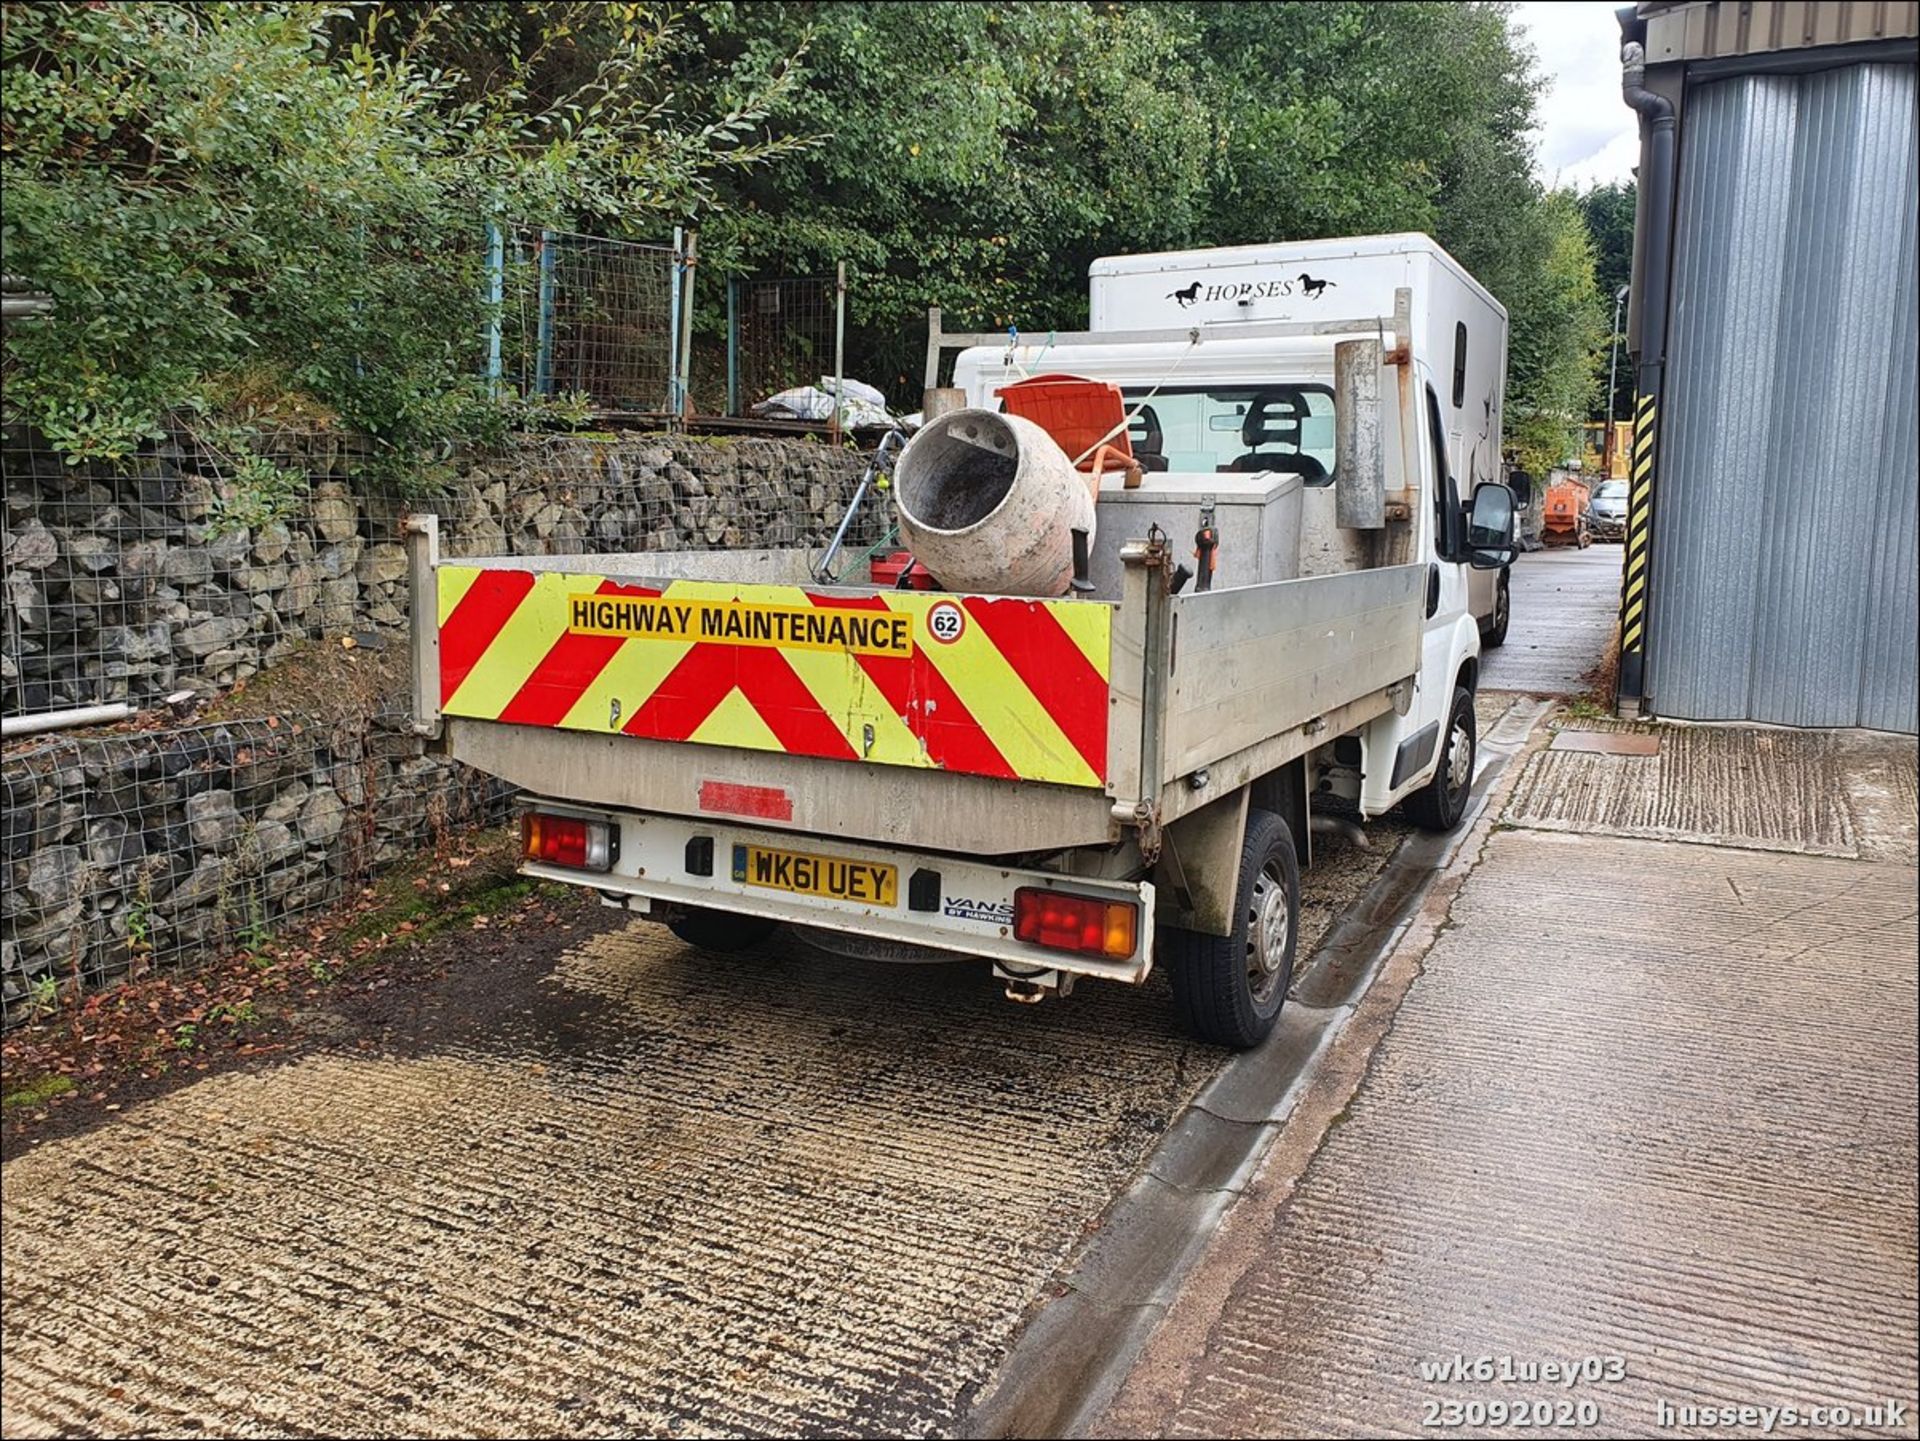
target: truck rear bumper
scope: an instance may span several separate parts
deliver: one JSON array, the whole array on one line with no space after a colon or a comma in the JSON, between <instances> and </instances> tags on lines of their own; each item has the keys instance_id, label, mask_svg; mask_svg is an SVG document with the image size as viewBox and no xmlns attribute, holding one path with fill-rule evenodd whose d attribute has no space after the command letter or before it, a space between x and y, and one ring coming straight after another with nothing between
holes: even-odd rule
<instances>
[{"instance_id":1,"label":"truck rear bumper","mask_svg":"<svg viewBox=\"0 0 1920 1441\"><path fill-rule=\"evenodd\" d=\"M540 812L608 821L619 829L618 857L609 872L592 872L530 860L520 867L525 875L593 889L607 898L643 898L651 902L755 916L991 960L1013 971L1049 970L1133 982L1146 978L1152 963L1154 889L1150 882L1091 880L867 843L678 817L611 811L542 800L531 804ZM1015 895L1023 886L1137 907L1133 949L1123 957L1044 947L1019 940L1014 933ZM888 866L894 873L889 897L862 902L767 883L794 879L785 872L753 876L764 852L798 855L844 875L847 864L873 876Z\"/></svg>"}]
</instances>

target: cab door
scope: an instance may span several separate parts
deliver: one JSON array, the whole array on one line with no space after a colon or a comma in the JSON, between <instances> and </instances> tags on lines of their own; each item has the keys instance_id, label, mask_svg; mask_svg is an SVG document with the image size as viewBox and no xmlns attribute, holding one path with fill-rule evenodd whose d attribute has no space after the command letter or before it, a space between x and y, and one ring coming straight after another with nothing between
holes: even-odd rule
<instances>
[{"instance_id":1,"label":"cab door","mask_svg":"<svg viewBox=\"0 0 1920 1441\"><path fill-rule=\"evenodd\" d=\"M1465 516L1449 453L1448 438L1440 398L1425 365L1415 362L1421 390L1421 525L1424 535L1417 550L1428 566L1427 608L1422 637L1422 661L1407 714L1390 713L1370 723L1363 734L1364 766L1360 808L1365 815L1381 814L1431 778L1440 758L1440 736L1445 729L1456 682L1466 662L1479 654L1479 631L1470 609L1470 568L1451 558L1465 552ZM1498 572L1481 572L1497 580Z\"/></svg>"}]
</instances>

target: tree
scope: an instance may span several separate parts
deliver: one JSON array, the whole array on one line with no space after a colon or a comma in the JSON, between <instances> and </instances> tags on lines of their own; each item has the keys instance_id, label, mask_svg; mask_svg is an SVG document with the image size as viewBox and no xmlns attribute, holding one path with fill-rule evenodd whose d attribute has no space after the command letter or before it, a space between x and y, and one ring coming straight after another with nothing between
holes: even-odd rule
<instances>
[{"instance_id":1,"label":"tree","mask_svg":"<svg viewBox=\"0 0 1920 1441\"><path fill-rule=\"evenodd\" d=\"M1031 333L1084 324L1087 264L1105 253L1405 230L1432 232L1510 308L1519 335L1508 391L1517 413L1554 411L1567 388L1551 346L1566 335L1588 365L1585 338L1529 307L1561 302L1539 283L1559 237L1532 169L1528 138L1539 82L1501 7L1489 4L1243 3L945 5L770 2L699 7L690 23L701 44L680 57L681 83L693 94L710 87L703 69L752 72L802 33L810 38L803 74L774 123L828 137L805 157L721 182L723 211L703 227L702 248L714 269L799 274L847 261L854 276L849 350L855 371L917 405L920 316L938 304L958 328L1018 326Z\"/></svg>"},{"instance_id":2,"label":"tree","mask_svg":"<svg viewBox=\"0 0 1920 1441\"><path fill-rule=\"evenodd\" d=\"M8 400L73 456L124 453L168 404L222 405L235 394L296 394L403 447L500 420L478 387L480 223L495 215L651 239L676 220L701 226L703 274L818 274L845 260L851 271L850 369L917 403L923 311L939 304L959 327L1042 332L1085 324L1087 264L1100 254L1403 230L1433 233L1509 307L1514 329L1508 413L1558 417L1580 384L1592 283L1564 231L1564 208L1533 181L1528 140L1539 82L1498 3L1259 3L996 0L992 4L783 0L589 4L578 0L362 3L7 5L5 80L6 264L55 292L62 322L9 333L18 369ZM718 287L707 285L699 323L719 329Z\"/></svg>"},{"instance_id":3,"label":"tree","mask_svg":"<svg viewBox=\"0 0 1920 1441\"><path fill-rule=\"evenodd\" d=\"M1507 409L1508 449L1522 468L1539 475L1576 453L1579 426L1586 416L1595 391L1606 333L1595 286L1593 249L1575 196L1558 190L1517 218L1514 257L1526 263L1508 278L1507 302L1510 312L1509 391Z\"/></svg>"},{"instance_id":4,"label":"tree","mask_svg":"<svg viewBox=\"0 0 1920 1441\"><path fill-rule=\"evenodd\" d=\"M292 408L379 436L399 455L501 425L478 369L484 311L482 223L497 214L549 224L572 216L665 217L710 197L709 177L801 145L800 136L766 144L752 133L783 82L779 75L706 124L673 111L661 81L674 27L648 6L516 5L513 36L488 38L499 11L437 5L8 3L5 8L0 169L8 198L0 230L6 269L53 293L57 323L8 329L7 419L29 423L72 459L122 457L156 434L166 411ZM490 54L487 70L470 73L437 59L436 48ZM570 48L575 24L597 26L586 56Z\"/></svg>"},{"instance_id":5,"label":"tree","mask_svg":"<svg viewBox=\"0 0 1920 1441\"><path fill-rule=\"evenodd\" d=\"M754 73L800 34L808 38L801 80L775 120L826 141L802 157L731 180L720 213L702 225L702 248L712 269L789 275L822 272L845 260L855 273L849 343L863 374L918 402L919 321L928 305L942 305L956 324L990 329L1016 323L1032 332L1085 321L1085 267L1099 247L1144 248L1181 243L1196 229L1209 165L1211 122L1178 53L1177 38L1155 7L1072 4L770 4L702 6L689 20L702 45L682 78L692 94L711 88L706 71Z\"/></svg>"},{"instance_id":6,"label":"tree","mask_svg":"<svg viewBox=\"0 0 1920 1441\"><path fill-rule=\"evenodd\" d=\"M1579 204L1594 249L1596 284L1611 321L1615 296L1631 279L1635 229L1636 187L1632 180L1594 187L1580 196ZM1620 364L1610 408L1603 387L1590 418L1602 422L1611 416L1626 417L1632 413L1633 381L1625 359L1625 336L1609 337L1620 348Z\"/></svg>"}]
</instances>

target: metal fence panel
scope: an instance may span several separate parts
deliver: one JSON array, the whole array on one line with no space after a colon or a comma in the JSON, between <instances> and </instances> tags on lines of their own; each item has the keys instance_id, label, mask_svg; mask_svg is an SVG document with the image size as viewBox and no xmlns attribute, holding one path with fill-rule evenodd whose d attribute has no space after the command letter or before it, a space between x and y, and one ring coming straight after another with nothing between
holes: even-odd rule
<instances>
[{"instance_id":1,"label":"metal fence panel","mask_svg":"<svg viewBox=\"0 0 1920 1441\"><path fill-rule=\"evenodd\" d=\"M1698 88L1687 97L1677 220L1673 326L1654 558L1648 685L1658 714L1687 718L1916 730L1915 692L1912 376L1919 324L1913 282L1915 68L1867 64L1803 76L1747 76Z\"/></svg>"},{"instance_id":2,"label":"metal fence panel","mask_svg":"<svg viewBox=\"0 0 1920 1441\"><path fill-rule=\"evenodd\" d=\"M498 260L491 282L501 304L499 335L489 337L489 361L498 352L498 378L526 396L584 393L598 411L669 412L673 364L675 255L672 248L515 225L490 240L490 262Z\"/></svg>"},{"instance_id":3,"label":"metal fence panel","mask_svg":"<svg viewBox=\"0 0 1920 1441\"><path fill-rule=\"evenodd\" d=\"M787 389L818 385L822 377L834 375L835 366L836 277L826 276L732 281L729 293L729 414L746 414L753 405Z\"/></svg>"}]
</instances>

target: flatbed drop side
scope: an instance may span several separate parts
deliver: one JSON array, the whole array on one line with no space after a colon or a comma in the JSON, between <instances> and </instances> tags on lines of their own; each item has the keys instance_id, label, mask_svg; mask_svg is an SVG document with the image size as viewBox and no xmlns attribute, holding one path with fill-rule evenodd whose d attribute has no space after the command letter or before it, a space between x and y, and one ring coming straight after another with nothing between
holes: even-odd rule
<instances>
[{"instance_id":1,"label":"flatbed drop side","mask_svg":"<svg viewBox=\"0 0 1920 1441\"><path fill-rule=\"evenodd\" d=\"M1339 427L1352 458L1341 484L1379 492L1387 515L1364 568L1207 590L1178 588L1191 540L1154 529L1122 541L1116 594L1042 599L818 584L805 550L444 558L432 515L409 520L415 727L447 754L526 790L526 874L595 889L606 902L666 919L684 937L717 949L751 944L783 922L881 951L983 957L1021 1000L1067 991L1079 975L1138 982L1152 969L1158 940L1200 957L1174 976L1189 1024L1209 1040L1248 1046L1265 1034L1285 997L1313 791L1336 790L1360 800L1366 736L1413 713L1431 643L1435 566L1423 553L1422 482L1386 487L1419 424L1416 389L1391 377L1413 363L1409 295L1400 289L1392 314L1234 326L1234 350L1263 338L1344 337ZM1427 736L1432 754L1406 774L1406 743L1394 760L1398 792L1455 791L1460 758ZM1199 352L1227 337L1198 326L1127 331L1119 343ZM1383 377L1402 397L1397 427L1376 403ZM1057 339L1075 353L1110 343L1099 332ZM1273 863L1247 872L1254 840Z\"/></svg>"}]
</instances>

